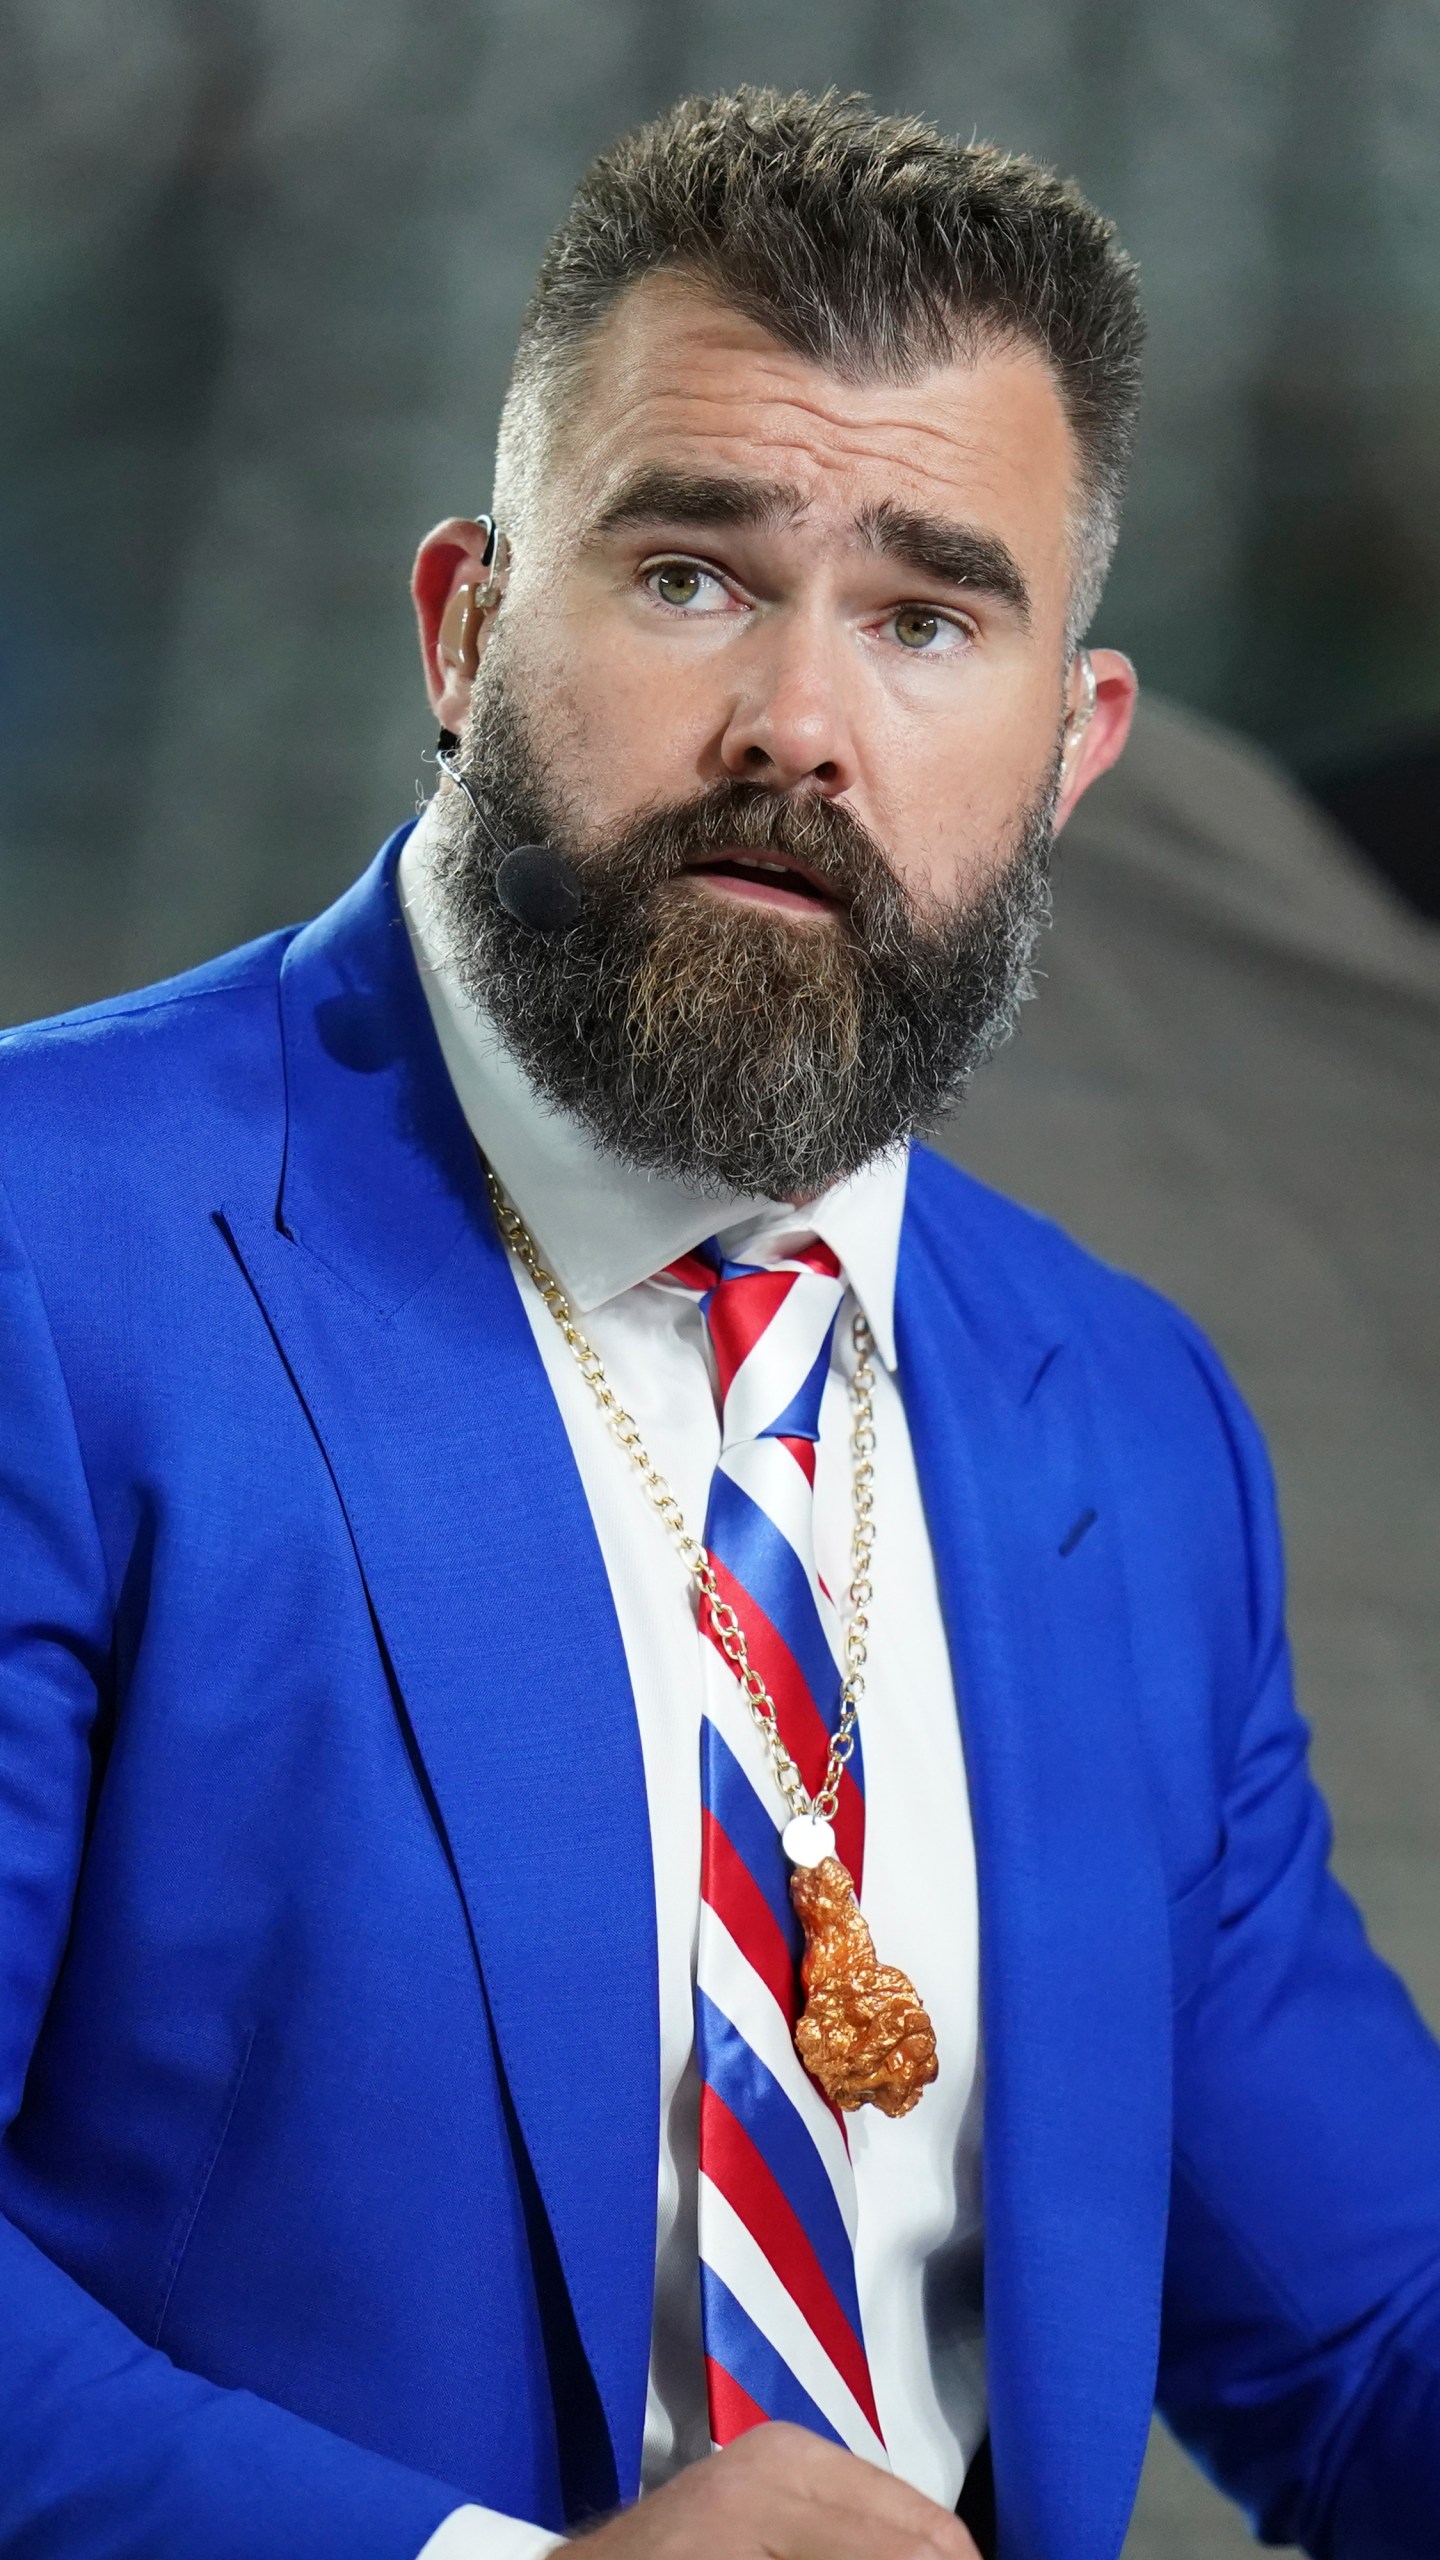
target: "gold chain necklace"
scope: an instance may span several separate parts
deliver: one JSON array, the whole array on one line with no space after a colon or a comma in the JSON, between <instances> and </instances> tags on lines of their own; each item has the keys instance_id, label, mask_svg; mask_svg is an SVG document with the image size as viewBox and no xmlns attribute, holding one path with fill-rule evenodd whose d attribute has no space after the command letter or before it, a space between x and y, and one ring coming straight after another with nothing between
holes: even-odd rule
<instances>
[{"instance_id":1,"label":"gold chain necklace","mask_svg":"<svg viewBox=\"0 0 1440 2560\"><path fill-rule=\"evenodd\" d=\"M937 2072L933 2029L908 1977L896 1968L880 1966L847 1869L835 1854L833 1825L844 1769L853 1753L868 1650L874 1522L873 1336L858 1308L851 1325L856 1357L851 1379L853 1494L851 1574L843 1641L841 1710L821 1787L812 1797L781 1735L775 1701L752 1663L742 1622L721 1595L708 1550L690 1531L675 1493L648 1453L638 1425L611 1388L603 1363L577 1322L565 1291L540 1256L535 1240L488 1165L487 1181L497 1226L550 1312L616 1443L631 1461L643 1490L705 1602L716 1641L736 1676L790 1815L781 1839L793 1868L790 1893L807 1935L800 1977L808 1999L794 2036L802 2061L832 2102L850 2110L871 2102L888 2115L908 2114Z\"/></svg>"}]
</instances>

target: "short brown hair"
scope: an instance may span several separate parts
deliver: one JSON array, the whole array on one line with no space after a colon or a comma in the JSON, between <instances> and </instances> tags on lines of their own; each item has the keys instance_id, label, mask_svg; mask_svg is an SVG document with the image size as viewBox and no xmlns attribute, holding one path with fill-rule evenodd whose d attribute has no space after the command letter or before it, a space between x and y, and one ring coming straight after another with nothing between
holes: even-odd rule
<instances>
[{"instance_id":1,"label":"short brown hair","mask_svg":"<svg viewBox=\"0 0 1440 2560\"><path fill-rule=\"evenodd\" d=\"M657 270L691 275L798 352L851 379L901 379L985 342L1030 342L1048 358L1075 439L1081 484L1072 631L1077 638L1093 612L1113 550L1137 407L1143 323L1133 265L1118 247L1113 228L1073 186L1033 160L983 144L948 140L922 119L877 115L863 97L740 88L733 95L688 99L620 140L591 164L546 251L520 336L501 428L496 493L511 514L588 341L624 288Z\"/></svg>"}]
</instances>

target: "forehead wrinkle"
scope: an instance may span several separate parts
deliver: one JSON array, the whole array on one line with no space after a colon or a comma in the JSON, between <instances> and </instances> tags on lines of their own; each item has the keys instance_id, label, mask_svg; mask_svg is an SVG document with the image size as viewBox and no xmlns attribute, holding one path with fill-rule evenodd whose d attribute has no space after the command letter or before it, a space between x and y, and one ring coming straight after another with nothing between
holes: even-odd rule
<instances>
[{"instance_id":1,"label":"forehead wrinkle","mask_svg":"<svg viewBox=\"0 0 1440 2560\"><path fill-rule=\"evenodd\" d=\"M955 393L968 406L969 386L994 378L1046 388L1060 410L1058 386L1043 347L1008 335L961 344L904 384L872 375L852 382L782 342L698 277L667 270L641 279L622 294L591 341L584 370L590 393L591 432L600 427L595 462L606 449L618 462L648 443L661 459L670 442L712 442L728 462L765 449L794 454L808 476L832 482L845 470L868 465L953 493L956 465L976 456L973 421L953 411ZM723 415L734 416L739 391L751 412L743 431L726 433ZM595 398L608 376L610 418L603 424L594 418ZM663 331L665 370L657 380L656 331Z\"/></svg>"},{"instance_id":2,"label":"forehead wrinkle","mask_svg":"<svg viewBox=\"0 0 1440 2560\"><path fill-rule=\"evenodd\" d=\"M616 426L678 438L794 452L829 472L869 461L916 471L919 476L940 479L945 473L896 451L896 444L937 447L950 458L973 449L974 435L956 424L909 414L859 418L830 412L817 403L787 392L768 393L755 405L770 416L752 417L743 429L718 427L692 413L713 410L734 412L736 396L732 385L708 388L693 381L680 391L670 387L643 395L629 415L623 409ZM790 412L826 431L833 450L805 424L778 423L773 412ZM662 416L646 419L645 411L658 406ZM678 413L666 418L666 407Z\"/></svg>"}]
</instances>

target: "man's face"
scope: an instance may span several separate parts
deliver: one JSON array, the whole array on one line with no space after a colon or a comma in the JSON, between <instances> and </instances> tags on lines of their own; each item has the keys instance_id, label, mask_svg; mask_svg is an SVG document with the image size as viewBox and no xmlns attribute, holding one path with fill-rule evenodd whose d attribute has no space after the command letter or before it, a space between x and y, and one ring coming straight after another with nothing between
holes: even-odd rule
<instances>
[{"instance_id":1,"label":"man's face","mask_svg":"<svg viewBox=\"0 0 1440 2560\"><path fill-rule=\"evenodd\" d=\"M596 343L536 521L516 552L507 607L511 689L522 704L544 712L547 757L564 798L603 831L640 806L682 799L723 776L842 799L880 844L914 896L971 892L1047 770L1060 724L1075 491L1072 438L1049 369L1032 349L990 349L901 385L847 383L779 345L756 324L681 279L657 276L622 297ZM792 896L716 881L705 894Z\"/></svg>"},{"instance_id":2,"label":"man's face","mask_svg":"<svg viewBox=\"0 0 1440 2560\"><path fill-rule=\"evenodd\" d=\"M416 585L433 704L445 725L465 732L469 768L511 828L547 829L580 864L654 900L650 944L630 940L628 1009L651 1038L726 1048L725 1005L766 976L770 1059L743 1103L753 1122L797 1079L784 1016L835 1013L853 1082L884 1076L880 1054L863 1055L866 1022L896 991L858 989L855 965L909 947L933 1013L945 969L971 969L963 920L974 917L992 978L997 938L991 909L1087 780L1120 751L1134 686L1125 662L1099 652L1100 707L1083 740L1062 755L1075 484L1072 437L1048 368L1032 350L995 347L935 367L909 385L852 384L782 347L757 325L688 281L654 276L622 297L598 335L514 550L507 592L474 693L437 644L439 616L457 584L476 577L472 527L444 525L422 547ZM751 1188L777 1188L772 1159L697 1141L687 1169ZM545 962L499 969L501 1024L514 1039L519 1011L545 1009ZM497 950L481 907L457 902L463 933L480 935L472 991L495 999ZM941 1096L908 1089L864 1123L864 1143L883 1143ZM931 1083L952 1086L974 1057L978 1021L936 1061ZM862 1139L859 1120L846 1146L812 1149L797 1180L832 1178ZM911 1010L889 1042L912 1057L927 1037ZM658 1144L610 1130L594 1123L640 1159L659 1161ZM555 1099L578 1101L541 1057L530 1057ZM686 981L670 1018L657 967ZM666 814L690 812L707 823L667 832ZM460 867L476 852L457 808ZM833 1082L813 1108L842 1119ZM557 1021L576 994L552 988Z\"/></svg>"}]
</instances>

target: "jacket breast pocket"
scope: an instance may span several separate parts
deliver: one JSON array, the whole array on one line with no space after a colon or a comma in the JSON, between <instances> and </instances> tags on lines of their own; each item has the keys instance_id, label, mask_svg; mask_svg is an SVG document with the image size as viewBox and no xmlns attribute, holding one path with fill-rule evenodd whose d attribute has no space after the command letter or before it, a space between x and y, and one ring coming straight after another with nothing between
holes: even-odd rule
<instances>
[{"instance_id":1,"label":"jacket breast pocket","mask_svg":"<svg viewBox=\"0 0 1440 2560\"><path fill-rule=\"evenodd\" d=\"M1225 1846L1223 1842L1215 1861L1168 1906L1171 1947L1173 2005L1178 2013L1195 1998L1203 1986L1214 1951L1218 1928L1225 1863Z\"/></svg>"}]
</instances>

